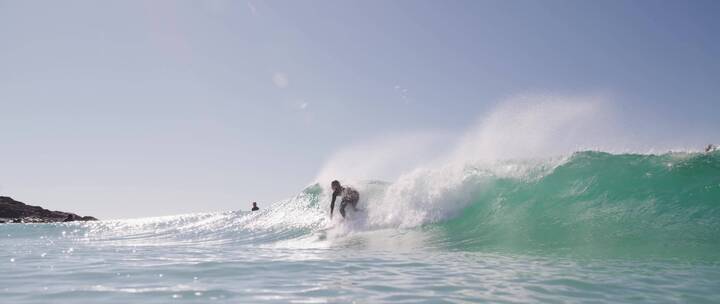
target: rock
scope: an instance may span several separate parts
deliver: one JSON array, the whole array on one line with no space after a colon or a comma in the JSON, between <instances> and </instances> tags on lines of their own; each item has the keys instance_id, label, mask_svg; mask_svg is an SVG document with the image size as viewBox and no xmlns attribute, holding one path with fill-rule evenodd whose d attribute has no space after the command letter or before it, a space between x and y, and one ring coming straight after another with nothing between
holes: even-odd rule
<instances>
[{"instance_id":1,"label":"rock","mask_svg":"<svg viewBox=\"0 0 720 304\"><path fill-rule=\"evenodd\" d=\"M98 219L90 216L85 216L83 217L72 213L57 211L51 211L38 206L27 205L21 202L16 201L9 197L0 196L0 219L0 223L41 223L58 222L81 221L93 221Z\"/></svg>"}]
</instances>

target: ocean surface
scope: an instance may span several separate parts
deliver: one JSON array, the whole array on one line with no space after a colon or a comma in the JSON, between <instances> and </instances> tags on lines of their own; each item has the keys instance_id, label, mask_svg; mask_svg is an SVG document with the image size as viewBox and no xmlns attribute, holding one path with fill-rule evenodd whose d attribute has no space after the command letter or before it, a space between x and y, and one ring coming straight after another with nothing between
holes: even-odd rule
<instances>
[{"instance_id":1,"label":"ocean surface","mask_svg":"<svg viewBox=\"0 0 720 304\"><path fill-rule=\"evenodd\" d=\"M293 197L273 204L253 213L236 211L79 223L0 225L0 298L3 303L294 303L453 303L476 302L524 303L720 303L720 153L612 154L601 152L579 152L564 157L508 161L412 170L393 182L359 181L350 184L361 192L360 211L349 215L348 220L328 219L329 181L308 186Z\"/></svg>"}]
</instances>

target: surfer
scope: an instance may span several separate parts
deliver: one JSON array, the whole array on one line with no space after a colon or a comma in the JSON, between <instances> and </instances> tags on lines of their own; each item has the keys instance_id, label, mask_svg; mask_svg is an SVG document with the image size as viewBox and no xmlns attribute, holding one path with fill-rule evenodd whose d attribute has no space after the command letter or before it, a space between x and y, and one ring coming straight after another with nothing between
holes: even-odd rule
<instances>
[{"instance_id":1,"label":"surfer","mask_svg":"<svg viewBox=\"0 0 720 304\"><path fill-rule=\"evenodd\" d=\"M717 146L712 144L710 144L706 147L705 152L707 153L715 151L717 148Z\"/></svg>"},{"instance_id":2,"label":"surfer","mask_svg":"<svg viewBox=\"0 0 720 304\"><path fill-rule=\"evenodd\" d=\"M353 208L353 210L357 211L357 203L359 200L359 193L354 189L350 187L345 187L341 186L340 182L336 180L331 182L331 187L333 191L331 205L331 211L330 216L332 219L334 207L337 196L342 196L340 204L340 213L345 219L345 209L348 204Z\"/></svg>"},{"instance_id":3,"label":"surfer","mask_svg":"<svg viewBox=\"0 0 720 304\"><path fill-rule=\"evenodd\" d=\"M251 210L252 211L258 211L259 209L259 207L258 207L256 202L253 202L253 206Z\"/></svg>"}]
</instances>

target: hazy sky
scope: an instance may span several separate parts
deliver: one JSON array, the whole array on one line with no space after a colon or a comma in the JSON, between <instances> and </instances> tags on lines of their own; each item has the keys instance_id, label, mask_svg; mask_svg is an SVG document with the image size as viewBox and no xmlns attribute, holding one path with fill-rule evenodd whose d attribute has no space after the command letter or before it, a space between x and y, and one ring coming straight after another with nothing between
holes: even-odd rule
<instances>
[{"instance_id":1,"label":"hazy sky","mask_svg":"<svg viewBox=\"0 0 720 304\"><path fill-rule=\"evenodd\" d=\"M599 94L608 97L620 110L628 130L690 146L718 140L720 129L720 1L200 1L0 1L0 194L44 207L107 218L176 214L183 212L249 209L250 201L257 200L261 206L294 195L312 180L328 158L344 147L391 134L426 132L460 133L509 96L520 94Z\"/></svg>"}]
</instances>

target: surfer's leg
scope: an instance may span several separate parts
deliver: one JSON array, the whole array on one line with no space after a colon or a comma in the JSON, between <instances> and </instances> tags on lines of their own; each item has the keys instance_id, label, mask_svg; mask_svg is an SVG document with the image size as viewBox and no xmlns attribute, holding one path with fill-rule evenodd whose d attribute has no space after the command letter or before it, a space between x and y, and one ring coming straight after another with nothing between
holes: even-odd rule
<instances>
[{"instance_id":1,"label":"surfer's leg","mask_svg":"<svg viewBox=\"0 0 720 304\"><path fill-rule=\"evenodd\" d=\"M357 206L357 205L359 201L359 193L357 192L355 192L351 199L351 203L354 211L358 211Z\"/></svg>"},{"instance_id":2,"label":"surfer's leg","mask_svg":"<svg viewBox=\"0 0 720 304\"><path fill-rule=\"evenodd\" d=\"M346 200L341 202L340 210L339 210L343 218L345 218L345 208L347 204Z\"/></svg>"}]
</instances>

